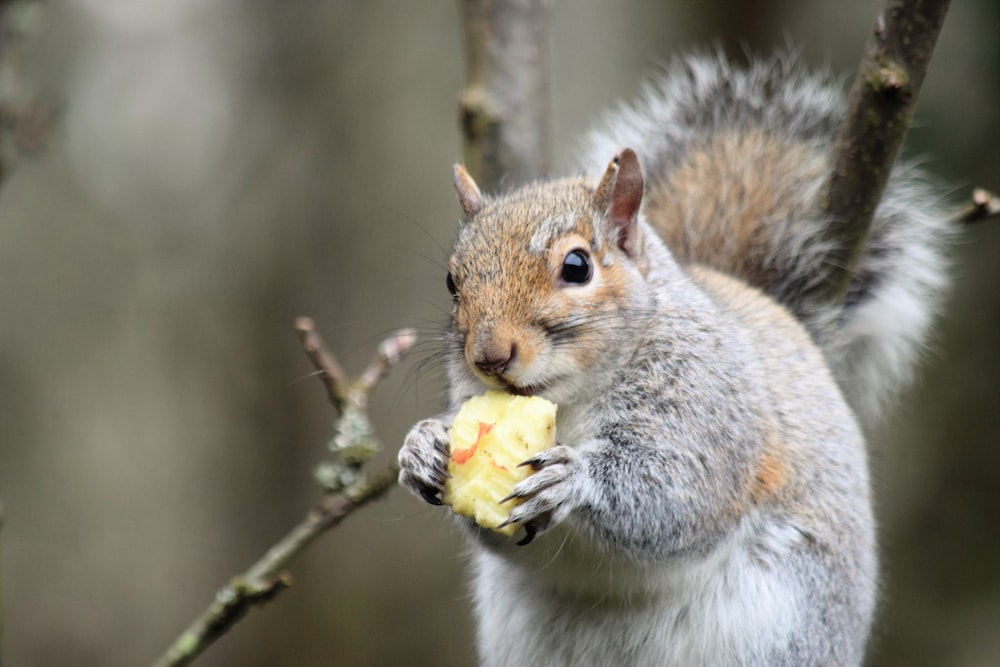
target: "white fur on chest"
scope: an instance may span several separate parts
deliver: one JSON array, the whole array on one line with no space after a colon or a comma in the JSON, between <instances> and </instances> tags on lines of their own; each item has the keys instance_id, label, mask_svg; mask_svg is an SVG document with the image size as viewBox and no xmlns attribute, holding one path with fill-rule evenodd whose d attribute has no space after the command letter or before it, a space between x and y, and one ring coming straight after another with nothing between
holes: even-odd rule
<instances>
[{"instance_id":1,"label":"white fur on chest","mask_svg":"<svg viewBox=\"0 0 1000 667\"><path fill-rule=\"evenodd\" d=\"M479 648L483 665L700 665L765 664L772 650L785 645L798 624L799 611L805 602L799 584L771 563L800 538L795 530L756 526L748 521L728 540L705 557L674 558L660 563L611 563L598 558L582 559L569 552L548 553L542 558L520 558L481 551L476 558L475 598L479 619ZM570 571L575 575L577 587L565 578Z\"/></svg>"}]
</instances>

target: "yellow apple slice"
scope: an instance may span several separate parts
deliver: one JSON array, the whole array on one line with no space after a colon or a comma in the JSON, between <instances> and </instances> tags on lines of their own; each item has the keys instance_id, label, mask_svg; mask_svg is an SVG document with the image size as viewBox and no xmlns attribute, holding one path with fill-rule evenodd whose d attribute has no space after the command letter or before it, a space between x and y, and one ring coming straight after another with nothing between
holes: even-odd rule
<instances>
[{"instance_id":1,"label":"yellow apple slice","mask_svg":"<svg viewBox=\"0 0 1000 667\"><path fill-rule=\"evenodd\" d=\"M533 473L530 467L518 467L526 460L555 445L555 420L557 405L542 398L517 396L498 391L491 391L464 402L455 418L450 433L451 454L448 467L449 477L444 488L443 501L457 514L473 518L479 525L510 536L519 528L514 524L498 528L506 520L518 501L512 500L501 505L499 501L511 493L515 485Z\"/></svg>"}]
</instances>

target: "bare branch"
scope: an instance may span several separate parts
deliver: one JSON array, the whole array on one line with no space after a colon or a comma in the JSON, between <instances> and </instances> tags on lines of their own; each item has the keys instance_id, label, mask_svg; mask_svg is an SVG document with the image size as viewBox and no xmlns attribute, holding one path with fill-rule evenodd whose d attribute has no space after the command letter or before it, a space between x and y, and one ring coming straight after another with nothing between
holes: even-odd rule
<instances>
[{"instance_id":1,"label":"bare branch","mask_svg":"<svg viewBox=\"0 0 1000 667\"><path fill-rule=\"evenodd\" d=\"M304 351L316 370L327 389L329 400L339 414L346 396L348 381L346 375L335 358L329 351L316 330L314 321L307 317L299 317L295 323L295 328L299 335Z\"/></svg>"},{"instance_id":2,"label":"bare branch","mask_svg":"<svg viewBox=\"0 0 1000 667\"><path fill-rule=\"evenodd\" d=\"M971 200L952 220L958 224L970 224L1000 217L1000 202L994 194L984 189L977 188L972 193Z\"/></svg>"},{"instance_id":3,"label":"bare branch","mask_svg":"<svg viewBox=\"0 0 1000 667\"><path fill-rule=\"evenodd\" d=\"M513 0L502 2L491 0L458 0L464 37L467 84L459 99L460 123L464 145L464 158L467 169L485 190L494 191L503 183L519 184L545 176L550 161L547 39L551 0Z\"/></svg>"},{"instance_id":4,"label":"bare branch","mask_svg":"<svg viewBox=\"0 0 1000 667\"><path fill-rule=\"evenodd\" d=\"M335 436L330 446L337 459L321 467L323 474L318 474L326 492L316 507L296 526L243 573L235 577L217 593L214 600L174 642L166 652L154 663L154 667L177 667L188 664L225 633L252 607L266 603L292 583L291 575L285 569L291 560L322 534L336 526L355 510L386 493L394 485L398 471L393 464L374 474L364 474L362 467L378 449L365 411L368 394L390 366L396 364L415 341L413 330L403 330L383 342L375 359L362 376L353 380L348 379L333 355L326 348L311 319L302 317L296 321L295 326L306 354L318 371L337 414L334 426Z\"/></svg>"},{"instance_id":5,"label":"bare branch","mask_svg":"<svg viewBox=\"0 0 1000 667\"><path fill-rule=\"evenodd\" d=\"M353 511L387 492L396 480L396 469L390 468L367 479L366 483L348 493L327 495L301 522L243 574L235 577L217 593L214 600L155 663L153 667L178 667L189 664L244 616L251 607L266 603L292 583L291 576L284 569L292 558L303 550L323 533L337 525Z\"/></svg>"},{"instance_id":6,"label":"bare branch","mask_svg":"<svg viewBox=\"0 0 1000 667\"><path fill-rule=\"evenodd\" d=\"M417 341L416 334L413 329L408 328L399 331L387 339L380 345L375 358L359 379L361 384L367 393L383 377L390 367L398 363L399 359L409 351Z\"/></svg>"},{"instance_id":7,"label":"bare branch","mask_svg":"<svg viewBox=\"0 0 1000 667\"><path fill-rule=\"evenodd\" d=\"M830 275L811 291L817 301L842 302L846 296L850 281L867 239L873 215L910 122L935 43L949 4L948 0L887 0L866 48L852 88L847 115L841 127L835 151L833 170L821 201L824 212L833 220L828 233L835 249L829 257Z\"/></svg>"}]
</instances>

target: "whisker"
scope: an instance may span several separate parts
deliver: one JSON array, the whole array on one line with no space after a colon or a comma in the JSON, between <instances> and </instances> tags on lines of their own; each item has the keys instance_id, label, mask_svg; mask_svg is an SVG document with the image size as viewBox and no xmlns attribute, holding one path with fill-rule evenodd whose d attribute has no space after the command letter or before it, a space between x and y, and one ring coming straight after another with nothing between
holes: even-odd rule
<instances>
[{"instance_id":1,"label":"whisker","mask_svg":"<svg viewBox=\"0 0 1000 667\"><path fill-rule=\"evenodd\" d=\"M290 381L286 385L286 389L294 387L300 383L323 374L323 370L317 370L312 372L298 377Z\"/></svg>"}]
</instances>

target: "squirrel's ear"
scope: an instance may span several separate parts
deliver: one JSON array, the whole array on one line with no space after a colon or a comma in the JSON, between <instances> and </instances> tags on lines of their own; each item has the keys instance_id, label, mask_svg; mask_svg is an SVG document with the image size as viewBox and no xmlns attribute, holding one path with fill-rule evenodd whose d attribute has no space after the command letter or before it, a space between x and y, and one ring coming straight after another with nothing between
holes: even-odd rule
<instances>
[{"instance_id":1,"label":"squirrel's ear","mask_svg":"<svg viewBox=\"0 0 1000 667\"><path fill-rule=\"evenodd\" d=\"M469 221L481 208L483 203L483 199L480 191L476 183L463 166L459 164L454 164L454 185L463 216L463 222Z\"/></svg>"},{"instance_id":2,"label":"squirrel's ear","mask_svg":"<svg viewBox=\"0 0 1000 667\"><path fill-rule=\"evenodd\" d=\"M593 196L593 204L596 209L604 214L618 234L618 246L630 256L634 256L638 249L638 215L643 195L644 183L640 165L636 154L630 147L621 151L611 162L596 189Z\"/></svg>"}]
</instances>

